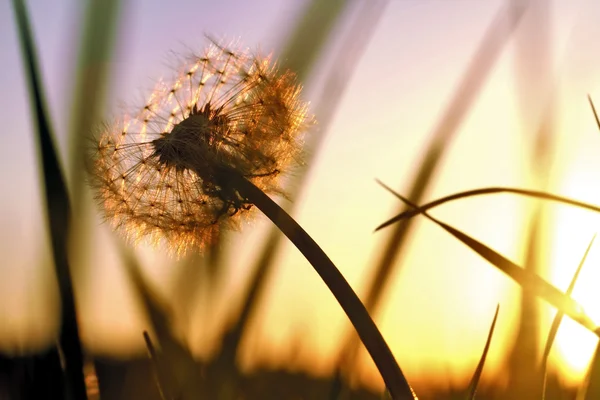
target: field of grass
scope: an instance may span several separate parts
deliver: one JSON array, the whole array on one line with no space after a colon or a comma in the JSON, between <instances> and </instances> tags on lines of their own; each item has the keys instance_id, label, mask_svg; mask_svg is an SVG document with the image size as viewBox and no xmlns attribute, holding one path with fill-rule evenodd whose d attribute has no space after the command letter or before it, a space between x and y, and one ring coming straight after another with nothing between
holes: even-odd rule
<instances>
[{"instance_id":1,"label":"field of grass","mask_svg":"<svg viewBox=\"0 0 600 400\"><path fill-rule=\"evenodd\" d=\"M600 328L571 296L593 241L593 237L567 290L563 292L541 277L540 252L541 208L533 214L521 239L527 242L524 265L518 265L489 246L431 214L435 207L473 197L505 195L600 212L600 207L547 192L547 171L551 165L550 151L555 141L551 128L543 126L536 133L530 172L539 183L535 190L488 186L427 202L427 195L445 154L502 52L528 10L528 2L509 2L492 21L431 132L431 139L404 194L392 189L389 182L377 181L379 186L397 200L397 210L376 229L390 233L370 265L372 273L360 298L320 245L294 218L294 203L285 209L268 196L283 191L289 200L301 197L314 159L318 155L343 94L381 16L385 13L387 2L308 1L282 49L277 73L272 71L257 57L243 65L243 56L207 37L215 53L209 53L163 93L169 106L180 102L177 90L215 59L213 75L201 75L199 87L212 87L216 95L191 107L168 108L159 101L147 105L139 118L144 136L154 134L161 138L150 142L158 163L146 168L146 156L120 167L114 156L123 147L132 152L136 143L107 143L102 135L93 135L106 120L103 114L109 63L117 43L119 20L125 0L88 0L81 29L69 132L69 160L60 160L43 80L28 7L35 6L22 0L12 0L31 107L43 200L60 303L59 335L53 346L35 354L0 354L0 399L299 399L599 399L600 395L600 357L594 357L583 383L571 387L547 364L562 318L572 319L597 336ZM468 381L424 384L407 378L402 360L396 359L374 321L385 297L386 286L410 243L411 230L418 219L426 219L522 287L518 337L508 356L506 381L482 379L498 316L505 310L501 304L482 324L490 328L486 343L481 337L481 357ZM318 332L341 337L333 376L322 377L304 369L265 367L247 370L239 363L241 348L250 323L261 310L259 301L276 269L276 251L285 240L292 243L318 274L352 324L350 332ZM169 256L188 269L224 270L220 245L250 209L272 221L240 294L241 306L227 311L232 315L219 333L218 344L210 357L200 358L181 341L173 325L176 313L144 275L143 260L134 248L140 231L151 235L160 246L169 243ZM119 225L113 237L124 272L150 325L138 335L145 343L148 355L117 359L94 353L82 345L80 319L74 293L73 267L86 259L93 225L88 216L99 212ZM308 111L285 72L290 69L299 83L309 81L324 50L351 6L359 9L334 58L340 67L325 79L322 97L313 100ZM145 184L162 189L180 185L194 211L189 227L201 220L202 226L177 231L172 222L161 224L166 214L154 214L155 200L147 200ZM306 135L301 160L283 189L275 185L282 158L292 158L295 137L314 128L313 112L321 135ZM366 349L386 386L385 392L362 386L354 375L360 352ZM557 309L540 358L536 353L538 300ZM211 141L229 138L235 118L240 118L244 137L262 134L250 144L236 138L244 149L227 153ZM223 88L238 76L223 73L238 61L239 86L249 85L235 99ZM134 186L130 193L137 201L132 207L115 187L114 168L122 168L122 186ZM231 99L253 107L253 115L245 116L243 106L226 112L195 106L221 104L226 111ZM202 131L202 144L186 142L189 134L181 126ZM600 125L592 97L588 96L590 119ZM176 201L165 194L163 200L167 215ZM187 147L163 141L170 137L182 137ZM125 175L132 168L139 168L137 179L126 180ZM142 223L132 217L146 201ZM180 290L185 291L185 283L199 274L184 274ZM118 126L118 136L125 136L129 123ZM161 169L173 169L174 184ZM99 152L90 157L90 142ZM93 176L99 167L106 176ZM188 154L192 148L207 154ZM272 138L276 129L284 139ZM101 200L93 203L90 193ZM222 94L226 100L212 100Z\"/></svg>"}]
</instances>

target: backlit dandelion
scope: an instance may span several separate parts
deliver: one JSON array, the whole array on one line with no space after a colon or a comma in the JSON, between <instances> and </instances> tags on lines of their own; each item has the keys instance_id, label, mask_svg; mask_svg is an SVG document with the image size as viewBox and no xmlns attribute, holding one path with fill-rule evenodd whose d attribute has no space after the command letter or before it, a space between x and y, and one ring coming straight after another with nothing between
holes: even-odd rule
<instances>
[{"instance_id":1,"label":"backlit dandelion","mask_svg":"<svg viewBox=\"0 0 600 400\"><path fill-rule=\"evenodd\" d=\"M299 155L301 135L307 123L307 105L299 99L300 89L290 71L281 72L268 59L212 44L199 56L192 56L184 62L176 80L170 85L162 84L151 94L146 104L132 116L126 116L106 126L95 147L92 159L92 181L107 218L125 231L128 237L137 240L146 236L156 240L163 238L178 252L201 247L212 241L221 229L236 224L240 217L251 209L253 203L232 184L231 175L236 174L246 179L265 193L281 193L279 177Z\"/></svg>"},{"instance_id":2,"label":"backlit dandelion","mask_svg":"<svg viewBox=\"0 0 600 400\"><path fill-rule=\"evenodd\" d=\"M279 72L268 60L212 44L200 57L194 57L186 64L173 84L155 90L142 110L130 118L123 118L106 127L95 147L91 165L92 180L107 217L134 239L145 237L163 238L180 253L192 248L198 249L211 242L220 230L233 224L253 206L261 210L298 249L321 277L348 316L377 366L393 398L413 398L410 387L386 343L361 301L337 268L323 251L301 226L266 194L282 192L277 181L281 174L298 154L300 136L307 126L307 105L299 99L300 90L291 72Z\"/></svg>"}]
</instances>

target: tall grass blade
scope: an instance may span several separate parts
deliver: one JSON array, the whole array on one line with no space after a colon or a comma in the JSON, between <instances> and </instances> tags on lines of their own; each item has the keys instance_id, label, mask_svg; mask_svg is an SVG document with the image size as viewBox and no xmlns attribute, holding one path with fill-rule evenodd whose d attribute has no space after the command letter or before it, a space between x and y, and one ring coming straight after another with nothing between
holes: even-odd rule
<instances>
[{"instance_id":1,"label":"tall grass blade","mask_svg":"<svg viewBox=\"0 0 600 400\"><path fill-rule=\"evenodd\" d=\"M50 122L46 112L44 95L27 11L24 2L20 0L13 0L13 7L15 14L29 89L33 117L36 125L38 154L41 159L44 195L49 226L52 251L61 300L61 320L59 338L59 345L64 358L64 367L66 383L67 399L87 399L83 370L83 357L77 322L75 303L67 253L71 208L66 186L52 138Z\"/></svg>"},{"instance_id":2,"label":"tall grass blade","mask_svg":"<svg viewBox=\"0 0 600 400\"><path fill-rule=\"evenodd\" d=\"M152 362L157 389L159 393L161 400L171 400L171 398L166 396L164 387L165 385L163 375L162 367L158 358L158 354L152 341L147 331L143 331L143 336L148 350L149 356Z\"/></svg>"},{"instance_id":3,"label":"tall grass blade","mask_svg":"<svg viewBox=\"0 0 600 400\"><path fill-rule=\"evenodd\" d=\"M522 18L527 7L523 7L512 13L503 8L497 14L481 40L447 107L440 117L431 134L432 138L409 189L410 197L419 203L430 185L449 143L454 137L485 84L496 62ZM368 283L365 297L365 304L370 313L375 313L398 258L402 252L411 227L411 222L396 227L385 244L375 267L372 281ZM353 365L353 360L356 355L357 344L356 335L350 335L342 346L338 358L338 364Z\"/></svg>"},{"instance_id":4,"label":"tall grass blade","mask_svg":"<svg viewBox=\"0 0 600 400\"><path fill-rule=\"evenodd\" d=\"M108 71L115 42L120 5L120 0L87 0L81 41L79 47L77 63L73 66L75 75L71 107L69 133L69 180L74 214L78 217L73 220L71 229L78 234L71 236L72 263L79 273L88 272L84 266L88 264L87 258L91 252L89 240L90 232L89 224L90 220L89 206L90 202L85 200L86 187L84 173L84 158L87 152L86 146L93 135L94 128L98 123L103 109Z\"/></svg>"},{"instance_id":5,"label":"tall grass blade","mask_svg":"<svg viewBox=\"0 0 600 400\"><path fill-rule=\"evenodd\" d=\"M548 193L539 191L504 187L489 187L461 192L440 198L420 206L416 206L413 208L400 213L396 216L378 226L375 231L380 230L397 222L407 220L417 215L428 211L445 203L459 199L483 195L505 193L513 194L556 202L581 208L597 212L600 212L600 207L587 203ZM379 180L378 183L382 184Z\"/></svg>"},{"instance_id":6,"label":"tall grass blade","mask_svg":"<svg viewBox=\"0 0 600 400\"><path fill-rule=\"evenodd\" d=\"M158 368L160 372L160 382L168 398L179 398L180 393L200 395L199 367L190 351L177 340L171 331L172 315L164 306L158 302L158 296L151 289L142 275L140 266L134 254L120 241L119 246L121 258L125 263L127 273L141 301L161 349L161 356L153 359L158 362Z\"/></svg>"},{"instance_id":7,"label":"tall grass blade","mask_svg":"<svg viewBox=\"0 0 600 400\"><path fill-rule=\"evenodd\" d=\"M536 275L527 270L522 268L482 243L460 231L438 220L427 213L423 211L423 215L469 247L478 254L507 275L523 288L540 297L595 334L600 336L600 330L589 316L585 314L582 307L570 297L563 293L555 287ZM394 191L383 183L380 183L383 187L402 201L412 207L418 207L412 202Z\"/></svg>"},{"instance_id":8,"label":"tall grass blade","mask_svg":"<svg viewBox=\"0 0 600 400\"><path fill-rule=\"evenodd\" d=\"M499 304L496 309L495 315L493 319L483 352L479 362L469 385L467 391L466 400L474 400L484 366L485 362L489 349L493 335L499 312Z\"/></svg>"},{"instance_id":9,"label":"tall grass blade","mask_svg":"<svg viewBox=\"0 0 600 400\"><path fill-rule=\"evenodd\" d=\"M584 384L578 393L576 400L596 400L600 398L600 341L596 347L592 362L590 365Z\"/></svg>"},{"instance_id":10,"label":"tall grass blade","mask_svg":"<svg viewBox=\"0 0 600 400\"><path fill-rule=\"evenodd\" d=\"M309 135L304 151L305 155L304 164L294 175L294 180L288 192L290 199L298 198L304 186L305 180L322 143L326 136L340 101L361 57L388 2L384 1L374 1L361 4L361 11L358 17L349 30L351 34L345 38L335 57L334 67L329 73L325 83L323 91L315 109L319 123L319 130L318 134ZM273 261L282 237L281 232L274 226L267 237L256 264L251 268L252 272L241 310L234 324L225 335L223 346L223 357L233 363L241 340L250 320L253 316L259 300L274 266ZM292 214L296 203L292 203L287 209L288 213ZM293 37L290 42L298 39ZM306 37L307 31L302 35Z\"/></svg>"},{"instance_id":11,"label":"tall grass blade","mask_svg":"<svg viewBox=\"0 0 600 400\"><path fill-rule=\"evenodd\" d=\"M542 357L542 372L543 376L542 395L542 400L545 400L547 387L547 367L549 355L561 322L565 313L558 310L554 318L549 331ZM576 282L595 239L597 235L594 235L591 240L582 258L570 283L565 293L567 296L571 296Z\"/></svg>"},{"instance_id":12,"label":"tall grass blade","mask_svg":"<svg viewBox=\"0 0 600 400\"><path fill-rule=\"evenodd\" d=\"M597 112L592 99L590 95L588 93L588 100L592 109L597 126L600 130L600 120Z\"/></svg>"},{"instance_id":13,"label":"tall grass blade","mask_svg":"<svg viewBox=\"0 0 600 400\"><path fill-rule=\"evenodd\" d=\"M308 4L299 22L290 36L280 57L283 67L293 70L297 75L299 81L305 81L310 74L314 65L320 53L330 37L333 30L337 22L345 10L352 2L345 0L332 0L328 1L312 0Z\"/></svg>"},{"instance_id":14,"label":"tall grass blade","mask_svg":"<svg viewBox=\"0 0 600 400\"><path fill-rule=\"evenodd\" d=\"M84 187L84 159L87 141L92 137L93 127L99 122L103 106L108 75L107 68L110 64L115 43L119 13L121 5L119 0L88 0L82 40L80 44L79 53L75 74L75 83L71 109L70 133L70 164L72 196L75 211L79 209L80 193Z\"/></svg>"},{"instance_id":15,"label":"tall grass blade","mask_svg":"<svg viewBox=\"0 0 600 400\"><path fill-rule=\"evenodd\" d=\"M391 351L365 307L351 287L337 268L325 253L297 222L269 197L250 182L240 175L230 174L229 179L243 197L248 199L264 213L298 249L318 273L338 302L350 320L378 369L389 391L394 399L415 399L413 391L397 363Z\"/></svg>"}]
</instances>

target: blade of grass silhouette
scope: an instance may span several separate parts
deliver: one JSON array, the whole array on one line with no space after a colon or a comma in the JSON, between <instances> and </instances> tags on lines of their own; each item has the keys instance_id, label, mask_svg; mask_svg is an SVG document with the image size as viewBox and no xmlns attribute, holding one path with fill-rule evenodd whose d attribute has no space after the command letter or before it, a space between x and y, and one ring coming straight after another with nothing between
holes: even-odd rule
<instances>
[{"instance_id":1,"label":"blade of grass silhouette","mask_svg":"<svg viewBox=\"0 0 600 400\"><path fill-rule=\"evenodd\" d=\"M547 381L547 366L549 355L561 322L565 314L558 309L552 323L548 335L542 357L542 368L543 379L542 390L542 400L546 399ZM565 293L567 296L571 296L576 282L587 257L596 237L594 234L587 248Z\"/></svg>"},{"instance_id":2,"label":"blade of grass silhouette","mask_svg":"<svg viewBox=\"0 0 600 400\"><path fill-rule=\"evenodd\" d=\"M563 312L568 316L598 336L600 336L600 330L589 316L585 314L582 307L574 300L543 279L527 270L522 268L482 243L460 231L444 223L433 217L426 212L421 213L428 219L436 224L462 242L521 286ZM414 208L419 208L415 204L384 184L380 183L384 188L406 204Z\"/></svg>"},{"instance_id":3,"label":"blade of grass silhouette","mask_svg":"<svg viewBox=\"0 0 600 400\"><path fill-rule=\"evenodd\" d=\"M75 71L75 83L71 109L71 117L69 133L70 141L70 165L73 208L77 211L80 207L80 193L85 187L84 170L82 166L84 162L85 146L94 125L99 121L105 95L106 83L108 75L107 67L110 63L115 42L117 19L119 15L120 5L120 0L90 0L88 3L85 18L83 37L79 47L79 54Z\"/></svg>"},{"instance_id":4,"label":"blade of grass silhouette","mask_svg":"<svg viewBox=\"0 0 600 400\"><path fill-rule=\"evenodd\" d=\"M467 394L466 399L470 400L474 400L481 376L485 363L493 335L499 312L500 305L497 305L495 315L493 319L482 355L469 385L467 390Z\"/></svg>"},{"instance_id":5,"label":"blade of grass silhouette","mask_svg":"<svg viewBox=\"0 0 600 400\"><path fill-rule=\"evenodd\" d=\"M150 337L147 331L143 331L143 335L150 358L153 366L153 370L155 381L161 400L167 400L167 397L165 395L163 387L164 385L161 368L160 363L159 365L158 355ZM168 397L171 400L173 398Z\"/></svg>"},{"instance_id":6,"label":"blade of grass silhouette","mask_svg":"<svg viewBox=\"0 0 600 400\"><path fill-rule=\"evenodd\" d=\"M551 4L547 2L527 1L529 5L528 17L519 31L515 35L514 75L519 117L524 135L530 144L531 154L528 168L536 189L546 190L552 177L553 158L556 141L555 116L557 112L554 92L552 47L550 37L552 29ZM539 353L540 323L540 303L525 290L521 290L519 311L515 339L511 347L507 352L507 371L508 379L506 396L513 398L537 398L541 396ZM547 240L544 227L546 210L543 204L536 204L528 223L521 232L525 248L523 267L535 274L542 270L543 258L546 254ZM518 11L523 5L523 0L510 0L509 4ZM539 107L542 111L539 119Z\"/></svg>"},{"instance_id":7,"label":"blade of grass silhouette","mask_svg":"<svg viewBox=\"0 0 600 400\"><path fill-rule=\"evenodd\" d=\"M597 212L600 212L600 207L587 203L548 193L539 191L504 187L489 187L461 192L440 198L425 204L403 212L378 226L375 231L380 230L397 222L404 221L409 219L419 214L424 213L447 202L476 196L493 194L506 193L515 194L540 199L557 202ZM383 185L382 181L376 180L379 184Z\"/></svg>"},{"instance_id":8,"label":"blade of grass silhouette","mask_svg":"<svg viewBox=\"0 0 600 400\"><path fill-rule=\"evenodd\" d=\"M411 184L409 197L417 202L421 202L422 198L428 189L441 161L449 142L453 139L491 73L499 57L522 18L527 8L525 6L515 12L508 13L506 8L501 9L496 15L481 40L447 107L440 117L431 134L432 139L423 157L417 173ZM375 266L372 280L366 285L365 305L370 312L375 314L381 298L398 259L404 248L411 226L411 222L397 226L383 245L383 249ZM338 358L337 365L353 365L353 359L356 355L357 347L356 335L351 334L342 344ZM403 205L401 210L406 209Z\"/></svg>"},{"instance_id":9,"label":"blade of grass silhouette","mask_svg":"<svg viewBox=\"0 0 600 400\"><path fill-rule=\"evenodd\" d=\"M344 0L336 0L325 2L318 0L311 0L301 13L300 20L289 35L279 57L283 69L294 71L299 82L306 81L310 76L313 70L314 64L328 40L338 21L351 3ZM256 302L268 275L271 261L274 257L281 236L278 231L272 230L265 242L265 246L251 275L248 293L241 312L234 326L227 331L224 341L222 358L228 358L235 357L240 340ZM316 150L324 135L310 135L315 138L307 153L312 155L311 150ZM216 263L220 262L220 246L212 246ZM306 175L306 169L298 172L297 177ZM296 180L296 187L300 187L301 178ZM212 271L219 272L224 269L214 267ZM289 193L291 199L296 197L293 193ZM307 161L305 165L311 165ZM321 125L324 120L320 119Z\"/></svg>"},{"instance_id":10,"label":"blade of grass silhouette","mask_svg":"<svg viewBox=\"0 0 600 400\"><path fill-rule=\"evenodd\" d=\"M199 382L195 375L198 371L198 365L193 356L174 336L170 327L171 314L157 300L157 296L151 289L142 275L139 264L135 256L123 242L118 241L118 248L130 281L133 285L141 301L152 328L156 336L161 349L162 356L157 359L169 362L169 369L164 365L160 364L161 376L161 383L166 392L170 394L170 398L181 398L176 394L182 392L188 393L193 392L197 394L201 392L194 386Z\"/></svg>"},{"instance_id":11,"label":"blade of grass silhouette","mask_svg":"<svg viewBox=\"0 0 600 400\"><path fill-rule=\"evenodd\" d=\"M362 8L358 18L349 30L353 34L345 38L335 58L334 66L329 73L316 108L319 124L319 134L309 135L305 148L306 159L301 169L294 174L294 181L289 190L289 197L293 199L298 197L303 189L306 178L320 147L327 133L341 99L364 51L388 3L387 1L361 3ZM234 325L227 332L223 347L223 357L228 357L233 364L241 339L247 326L255 311L260 298L273 268L273 261L282 237L281 232L273 226L256 263L252 268L252 272L242 306ZM287 209L291 215L296 203L292 203ZM300 35L301 31L297 31L295 35Z\"/></svg>"},{"instance_id":12,"label":"blade of grass silhouette","mask_svg":"<svg viewBox=\"0 0 600 400\"><path fill-rule=\"evenodd\" d=\"M585 381L577 395L577 400L596 400L600 398L600 341L596 346L595 352L591 363L589 367Z\"/></svg>"},{"instance_id":13,"label":"blade of grass silhouette","mask_svg":"<svg viewBox=\"0 0 600 400\"><path fill-rule=\"evenodd\" d=\"M350 3L344 0L332 0L324 2L319 0L312 0L307 5L305 10L302 14L301 19L290 36L280 57L283 68L288 68L294 71L297 75L299 81L305 81L309 76L318 57L331 35L331 33L337 22Z\"/></svg>"},{"instance_id":14,"label":"blade of grass silhouette","mask_svg":"<svg viewBox=\"0 0 600 400\"><path fill-rule=\"evenodd\" d=\"M297 222L269 197L244 177L232 172L228 177L243 198L247 199L266 215L298 249L318 273L338 302L350 320L378 369L386 385L394 399L414 399L413 392L387 344L365 307L351 287L337 268L325 253Z\"/></svg>"},{"instance_id":15,"label":"blade of grass silhouette","mask_svg":"<svg viewBox=\"0 0 600 400\"><path fill-rule=\"evenodd\" d=\"M600 120L598 116L597 112L592 99L590 95L588 93L588 100L592 109L593 114L598 128L600 129Z\"/></svg>"},{"instance_id":16,"label":"blade of grass silhouette","mask_svg":"<svg viewBox=\"0 0 600 400\"><path fill-rule=\"evenodd\" d=\"M86 3L82 36L79 46L77 63L73 66L75 78L74 82L70 116L69 135L69 160L68 177L70 185L73 214L78 216L72 222L71 230L77 233L70 238L70 247L72 258L72 264L78 273L83 274L89 272L85 266L89 264L90 245L90 214L89 206L91 197L88 192L83 168L87 142L92 135L93 128L98 124L104 103L107 76L116 36L116 27L120 5L119 0L91 0Z\"/></svg>"},{"instance_id":17,"label":"blade of grass silhouette","mask_svg":"<svg viewBox=\"0 0 600 400\"><path fill-rule=\"evenodd\" d=\"M67 394L67 399L87 399L83 369L83 354L79 334L71 274L69 267L67 250L71 209L66 186L52 138L50 122L46 112L44 95L27 10L22 0L12 0L15 15L29 90L32 113L36 128L36 141L42 169L42 183L49 227L52 252L61 301L61 319L58 343L63 356Z\"/></svg>"}]
</instances>

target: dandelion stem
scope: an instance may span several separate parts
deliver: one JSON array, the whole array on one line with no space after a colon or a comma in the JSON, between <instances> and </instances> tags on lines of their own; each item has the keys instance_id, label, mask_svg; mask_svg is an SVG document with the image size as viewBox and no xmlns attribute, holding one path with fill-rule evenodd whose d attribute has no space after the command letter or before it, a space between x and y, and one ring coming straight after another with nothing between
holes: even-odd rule
<instances>
[{"instance_id":1,"label":"dandelion stem","mask_svg":"<svg viewBox=\"0 0 600 400\"><path fill-rule=\"evenodd\" d=\"M252 183L239 174L231 173L232 182L240 194L256 206L279 228L307 259L326 284L350 320L376 365L393 399L415 399L414 393L403 374L386 342L363 304L341 273L325 253L297 222L267 195Z\"/></svg>"}]
</instances>

